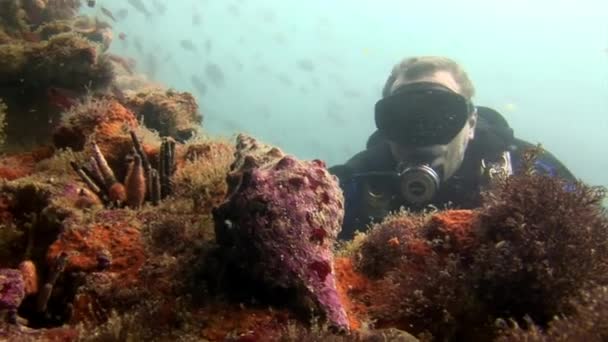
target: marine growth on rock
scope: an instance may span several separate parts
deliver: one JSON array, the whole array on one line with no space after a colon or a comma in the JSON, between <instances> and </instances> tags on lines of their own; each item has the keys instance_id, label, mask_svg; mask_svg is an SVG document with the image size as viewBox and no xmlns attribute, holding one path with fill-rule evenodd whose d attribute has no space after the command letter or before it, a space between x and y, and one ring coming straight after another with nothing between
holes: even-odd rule
<instances>
[{"instance_id":1,"label":"marine growth on rock","mask_svg":"<svg viewBox=\"0 0 608 342\"><path fill-rule=\"evenodd\" d=\"M214 213L217 240L224 248L235 247L233 251L240 255L237 259L249 262L253 273L272 286L300 289L303 296L312 299L331 324L339 328L348 328L347 317L338 295L334 272L332 246L342 225L343 213L343 198L337 180L326 171L323 161L300 161L276 148L267 146L246 135L238 135L236 158L227 177L229 188L227 199Z\"/></svg>"}]
</instances>

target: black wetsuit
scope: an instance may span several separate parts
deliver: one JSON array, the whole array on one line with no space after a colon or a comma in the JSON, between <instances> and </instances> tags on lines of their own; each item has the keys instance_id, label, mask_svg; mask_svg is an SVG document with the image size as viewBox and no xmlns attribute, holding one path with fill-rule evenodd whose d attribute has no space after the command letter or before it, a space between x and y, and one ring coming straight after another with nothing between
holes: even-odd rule
<instances>
[{"instance_id":1,"label":"black wetsuit","mask_svg":"<svg viewBox=\"0 0 608 342\"><path fill-rule=\"evenodd\" d=\"M388 143L377 130L368 140L367 149L355 155L344 164L331 167L329 171L338 177L345 197L345 217L340 239L350 239L356 230L364 230L370 222L381 220L387 214L404 206L412 210L424 209L406 205L398 190L398 185L392 180L382 176L369 176L375 172L396 171L396 163L392 156ZM448 205L452 208L474 208L480 205L480 193L484 180L480 170L482 161L491 162L498 160L505 151L509 151L514 172L520 168L522 152L535 145L514 137L513 132L504 118L498 112L486 107L478 107L478 121L474 138L469 144L462 165L455 174L442 184L431 202L424 206L432 205L438 208L442 208ZM536 169L574 182L574 176L561 162L546 150L536 161ZM370 198L369 189L373 189L373 193L385 196Z\"/></svg>"}]
</instances>

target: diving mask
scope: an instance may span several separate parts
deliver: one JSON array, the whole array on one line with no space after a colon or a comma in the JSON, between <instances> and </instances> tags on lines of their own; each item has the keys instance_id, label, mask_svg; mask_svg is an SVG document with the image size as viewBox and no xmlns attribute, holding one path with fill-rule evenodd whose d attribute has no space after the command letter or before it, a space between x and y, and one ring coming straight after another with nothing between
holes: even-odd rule
<instances>
[{"instance_id":1,"label":"diving mask","mask_svg":"<svg viewBox=\"0 0 608 342\"><path fill-rule=\"evenodd\" d=\"M470 115L475 109L474 105L465 97L438 83L426 82L418 82L405 85L395 90L393 94L378 101L375 106L375 120L378 130L389 139L401 145L414 147L418 146L441 145L448 144L464 127Z\"/></svg>"}]
</instances>

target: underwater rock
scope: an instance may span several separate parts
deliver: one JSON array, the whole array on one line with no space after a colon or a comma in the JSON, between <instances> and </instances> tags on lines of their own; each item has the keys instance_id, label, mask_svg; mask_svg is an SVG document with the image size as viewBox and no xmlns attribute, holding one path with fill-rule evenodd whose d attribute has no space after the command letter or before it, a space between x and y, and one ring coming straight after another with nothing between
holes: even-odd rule
<instances>
[{"instance_id":1,"label":"underwater rock","mask_svg":"<svg viewBox=\"0 0 608 342\"><path fill-rule=\"evenodd\" d=\"M344 213L342 194L336 178L328 173L322 161L300 161L275 148L261 144L251 137L242 134L237 137L236 159L227 178L230 192L225 202L214 212L217 242L224 248L232 248L242 262L251 262L252 273L273 286L303 290L305 297L312 299L331 324L340 328L348 329L348 320L337 291L334 271L332 247L340 230Z\"/></svg>"},{"instance_id":2,"label":"underwater rock","mask_svg":"<svg viewBox=\"0 0 608 342\"><path fill-rule=\"evenodd\" d=\"M6 123L7 107L1 97L0 99L0 147L1 147L5 144L6 140Z\"/></svg>"},{"instance_id":3,"label":"underwater rock","mask_svg":"<svg viewBox=\"0 0 608 342\"><path fill-rule=\"evenodd\" d=\"M80 0L8 0L0 2L0 27L6 28L11 34L16 35L23 32L28 32L30 27L35 27L56 20L63 20L71 18L76 15L77 11L81 5Z\"/></svg>"},{"instance_id":4,"label":"underwater rock","mask_svg":"<svg viewBox=\"0 0 608 342\"><path fill-rule=\"evenodd\" d=\"M107 272L116 273L120 275L121 284L127 287L136 282L138 273L146 258L140 231L136 220L129 218L128 213L121 210L101 210L97 215L94 222L86 226L81 226L82 222L76 219L68 219L64 224L64 229L57 239L48 249L47 258L49 264L62 253L66 253L70 255L67 261L65 270L69 272L91 272L101 269ZM111 256L110 264L106 259Z\"/></svg>"},{"instance_id":5,"label":"underwater rock","mask_svg":"<svg viewBox=\"0 0 608 342\"><path fill-rule=\"evenodd\" d=\"M431 213L414 213L402 211L387 216L383 221L373 225L354 249L349 252L354 261L355 270L350 270L342 263L340 281L349 281L350 289L349 294L357 312L362 313L378 328L395 328L405 330L417 336L421 334L431 334L434 340L449 340L459 335L453 335L459 319L466 315L472 304L467 294L463 278L466 268L461 266L461 252L457 247L468 244L452 244L451 238L474 236L474 220L477 213L467 210L450 210ZM467 241L463 238L456 241Z\"/></svg>"},{"instance_id":6,"label":"underwater rock","mask_svg":"<svg viewBox=\"0 0 608 342\"><path fill-rule=\"evenodd\" d=\"M50 38L48 41L32 42L17 42L4 45L0 51L0 95L5 101L8 107L6 114L6 138L7 144L21 150L25 148L49 143L53 126L58 120L61 111L68 108L88 91L105 90L110 84L114 76L111 64L106 59L98 57L97 45L77 35L70 33L64 33Z\"/></svg>"},{"instance_id":7,"label":"underwater rock","mask_svg":"<svg viewBox=\"0 0 608 342\"><path fill-rule=\"evenodd\" d=\"M15 314L18 308L25 296L25 283L21 272L17 269L0 269L0 310L7 310L11 314Z\"/></svg>"},{"instance_id":8,"label":"underwater rock","mask_svg":"<svg viewBox=\"0 0 608 342\"><path fill-rule=\"evenodd\" d=\"M606 194L606 188L587 185L581 182L568 183L562 179L533 172L524 172L521 176L512 177L484 196L484 206L480 212L478 235L480 244L473 256L469 278L477 290L475 295L486 303L490 316L512 316L521 319L526 316L543 326L555 316L567 312L565 305L571 295L581 289L599 285L608 285L608 217L602 203Z\"/></svg>"},{"instance_id":9,"label":"underwater rock","mask_svg":"<svg viewBox=\"0 0 608 342\"><path fill-rule=\"evenodd\" d=\"M118 179L123 179L127 172L127 165L124 158L132 151L133 146L129 130L137 128L138 124L134 114L113 98L86 98L73 106L64 116L61 123L55 129L53 133L54 145L58 148L70 148L75 151L85 150L89 153L92 146L92 142L95 141L102 153L106 158L109 165L115 172Z\"/></svg>"},{"instance_id":10,"label":"underwater rock","mask_svg":"<svg viewBox=\"0 0 608 342\"><path fill-rule=\"evenodd\" d=\"M341 266L340 281L350 281L350 300L357 312L367 314L377 327L397 327L415 334L428 333L438 340L492 340L500 330L491 323L500 318L523 324L529 319L542 330L556 317L572 314L571 296L578 291L608 283L608 219L601 205L606 190L580 183L566 184L563 180L544 175L525 172L511 177L484 194L484 207L476 210L449 210L417 214L402 212L390 215L357 239L357 243L348 254L355 262L357 273Z\"/></svg>"},{"instance_id":11,"label":"underwater rock","mask_svg":"<svg viewBox=\"0 0 608 342\"><path fill-rule=\"evenodd\" d=\"M183 155L176 159L176 171L173 180L174 195L178 197L190 199L193 203L195 210L202 213L211 213L212 209L220 205L226 197L228 189L226 181L226 175L230 170L230 166L234 160L234 154L235 150L234 145L227 140L210 140L190 143L185 146Z\"/></svg>"},{"instance_id":12,"label":"underwater rock","mask_svg":"<svg viewBox=\"0 0 608 342\"><path fill-rule=\"evenodd\" d=\"M501 333L496 342L533 342L556 341L577 341L596 342L605 341L608 334L608 325L606 325L606 317L608 317L608 287L604 286L600 286L589 290L586 290L574 295L569 302L572 309L572 313L559 317L554 317L547 327L536 325L534 321L529 319L523 324L519 324L515 321L498 320L496 325L500 327Z\"/></svg>"},{"instance_id":13,"label":"underwater rock","mask_svg":"<svg viewBox=\"0 0 608 342\"><path fill-rule=\"evenodd\" d=\"M48 41L34 42L27 44L18 43L5 45L0 51L0 84L4 86L11 86L32 87L38 89L45 89L52 86L61 87L78 91L84 91L86 86L97 89L107 86L113 80L113 72L111 64L104 59L99 59L98 45L74 33L64 33L51 37Z\"/></svg>"},{"instance_id":14,"label":"underwater rock","mask_svg":"<svg viewBox=\"0 0 608 342\"><path fill-rule=\"evenodd\" d=\"M61 123L55 130L53 137L56 148L70 148L75 151L79 151L83 150L87 142L93 137L103 152L110 152L107 144L111 145L112 140L118 138L130 139L128 132L124 128L131 129L135 128L139 125L133 112L126 108L114 99L108 98L99 98L91 97L78 102L65 113Z\"/></svg>"},{"instance_id":15,"label":"underwater rock","mask_svg":"<svg viewBox=\"0 0 608 342\"><path fill-rule=\"evenodd\" d=\"M193 137L202 124L203 116L199 113L199 109L194 98L190 93L171 90L154 89L128 96L126 106L138 115L138 119L143 119L144 125L158 132L160 136L169 136L181 142Z\"/></svg>"},{"instance_id":16,"label":"underwater rock","mask_svg":"<svg viewBox=\"0 0 608 342\"><path fill-rule=\"evenodd\" d=\"M73 18L81 4L79 0L5 0L0 5L0 96L8 106L6 113L6 146L18 151L37 146L49 144L53 126L58 121L61 111L68 109L74 101L82 97L88 92L106 92L113 89L114 67L107 57L101 54L111 41L110 27L105 23L85 16ZM93 28L86 32L78 26L78 21L89 21Z\"/></svg>"},{"instance_id":17,"label":"underwater rock","mask_svg":"<svg viewBox=\"0 0 608 342\"><path fill-rule=\"evenodd\" d=\"M5 341L22 341L26 342L35 341L59 341L66 342L79 341L79 333L76 327L71 327L67 326L55 328L32 329L24 326L9 324L5 322L0 322L0 337Z\"/></svg>"},{"instance_id":18,"label":"underwater rock","mask_svg":"<svg viewBox=\"0 0 608 342\"><path fill-rule=\"evenodd\" d=\"M54 151L52 148L46 147L42 147L33 151L4 155L0 157L0 179L13 180L27 176L34 172L36 164L40 161L51 156Z\"/></svg>"}]
</instances>

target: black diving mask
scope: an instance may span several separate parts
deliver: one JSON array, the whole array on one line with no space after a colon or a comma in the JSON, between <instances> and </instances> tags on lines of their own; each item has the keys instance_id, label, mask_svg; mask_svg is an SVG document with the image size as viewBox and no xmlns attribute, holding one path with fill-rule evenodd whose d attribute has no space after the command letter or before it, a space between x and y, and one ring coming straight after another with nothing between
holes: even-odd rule
<instances>
[{"instance_id":1,"label":"black diving mask","mask_svg":"<svg viewBox=\"0 0 608 342\"><path fill-rule=\"evenodd\" d=\"M446 145L460 132L465 125L470 115L475 109L474 104L463 96L440 84L429 82L418 82L401 86L390 95L378 101L375 106L375 120L378 130L388 139L404 146L413 146Z\"/></svg>"}]
</instances>

